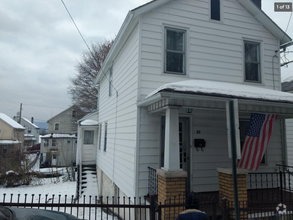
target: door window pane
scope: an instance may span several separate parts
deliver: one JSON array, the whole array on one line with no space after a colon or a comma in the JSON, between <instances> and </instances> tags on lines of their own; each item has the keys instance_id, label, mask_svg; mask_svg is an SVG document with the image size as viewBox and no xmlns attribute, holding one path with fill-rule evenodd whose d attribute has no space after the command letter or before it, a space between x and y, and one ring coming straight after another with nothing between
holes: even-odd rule
<instances>
[{"instance_id":1,"label":"door window pane","mask_svg":"<svg viewBox=\"0 0 293 220\"><path fill-rule=\"evenodd\" d=\"M84 133L84 144L93 144L94 142L94 131L90 130L85 130Z\"/></svg>"}]
</instances>

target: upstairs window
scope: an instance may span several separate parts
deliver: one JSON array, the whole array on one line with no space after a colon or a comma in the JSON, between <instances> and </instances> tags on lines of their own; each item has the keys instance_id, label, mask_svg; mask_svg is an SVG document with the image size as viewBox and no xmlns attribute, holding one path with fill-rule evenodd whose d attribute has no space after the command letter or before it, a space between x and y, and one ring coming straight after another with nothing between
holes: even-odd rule
<instances>
[{"instance_id":1,"label":"upstairs window","mask_svg":"<svg viewBox=\"0 0 293 220\"><path fill-rule=\"evenodd\" d=\"M54 128L55 131L59 131L60 127L59 129L60 125L59 123L55 123Z\"/></svg>"},{"instance_id":2,"label":"upstairs window","mask_svg":"<svg viewBox=\"0 0 293 220\"><path fill-rule=\"evenodd\" d=\"M166 28L165 32L166 32L165 53L165 72L170 73L181 74L185 74L185 39L186 31L177 29L170 28Z\"/></svg>"},{"instance_id":3,"label":"upstairs window","mask_svg":"<svg viewBox=\"0 0 293 220\"><path fill-rule=\"evenodd\" d=\"M244 54L245 64L245 81L252 82L261 82L261 74L260 55L260 43L256 42L248 41L244 41L244 50L245 56Z\"/></svg>"},{"instance_id":4,"label":"upstairs window","mask_svg":"<svg viewBox=\"0 0 293 220\"><path fill-rule=\"evenodd\" d=\"M57 146L57 142L56 139L52 139L52 147L56 147Z\"/></svg>"},{"instance_id":5,"label":"upstairs window","mask_svg":"<svg viewBox=\"0 0 293 220\"><path fill-rule=\"evenodd\" d=\"M220 21L220 0L211 0L211 8L210 6L211 10L211 19L214 20Z\"/></svg>"},{"instance_id":6,"label":"upstairs window","mask_svg":"<svg viewBox=\"0 0 293 220\"><path fill-rule=\"evenodd\" d=\"M75 117L77 117L77 111L76 110L72 110L72 115L73 119Z\"/></svg>"},{"instance_id":7,"label":"upstairs window","mask_svg":"<svg viewBox=\"0 0 293 220\"><path fill-rule=\"evenodd\" d=\"M113 91L112 92L113 80L113 67L112 65L109 71L109 96L111 96Z\"/></svg>"}]
</instances>

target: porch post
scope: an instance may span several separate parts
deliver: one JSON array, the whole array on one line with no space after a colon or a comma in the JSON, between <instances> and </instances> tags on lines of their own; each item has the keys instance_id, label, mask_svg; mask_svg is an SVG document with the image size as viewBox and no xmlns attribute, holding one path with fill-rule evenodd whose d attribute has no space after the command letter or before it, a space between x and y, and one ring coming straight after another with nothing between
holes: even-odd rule
<instances>
[{"instance_id":1,"label":"porch post","mask_svg":"<svg viewBox=\"0 0 293 220\"><path fill-rule=\"evenodd\" d=\"M176 171L180 170L179 151L179 112L178 107L174 107L170 106L166 109L166 113L165 134L165 146L164 165L163 169L167 171Z\"/></svg>"},{"instance_id":2,"label":"porch post","mask_svg":"<svg viewBox=\"0 0 293 220\"><path fill-rule=\"evenodd\" d=\"M160 169L157 170L158 180L158 203L164 205L185 204L186 182L187 172L180 169L179 139L179 111L178 107L169 106L166 110L165 134L164 159L164 166ZM179 207L168 208L164 208L161 213L161 219L176 219L179 213L184 210L184 206L177 206Z\"/></svg>"}]
</instances>

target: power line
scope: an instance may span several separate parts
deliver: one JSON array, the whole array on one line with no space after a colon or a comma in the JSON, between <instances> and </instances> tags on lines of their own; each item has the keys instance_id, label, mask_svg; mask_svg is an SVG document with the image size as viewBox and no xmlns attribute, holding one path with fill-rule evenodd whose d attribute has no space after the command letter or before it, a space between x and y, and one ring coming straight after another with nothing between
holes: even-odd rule
<instances>
[{"instance_id":1,"label":"power line","mask_svg":"<svg viewBox=\"0 0 293 220\"><path fill-rule=\"evenodd\" d=\"M88 45L79 29L70 13L63 0L60 1L63 3L63 4L71 19L76 28L84 42L90 52L91 52L91 51Z\"/></svg>"},{"instance_id":2,"label":"power line","mask_svg":"<svg viewBox=\"0 0 293 220\"><path fill-rule=\"evenodd\" d=\"M71 19L76 28L82 39L88 49L94 60L96 60L96 59L90 48L87 43L81 32L75 22L72 16L71 15L71 14L66 6L66 5L63 0L60 1L63 3L63 4ZM112 87L113 87L116 92L116 96L118 96L118 92L116 88L114 86L112 82L112 80L110 83ZM110 82L110 80L107 75L107 74L104 73L104 75ZM103 73L102 69L100 69L102 72Z\"/></svg>"}]
</instances>

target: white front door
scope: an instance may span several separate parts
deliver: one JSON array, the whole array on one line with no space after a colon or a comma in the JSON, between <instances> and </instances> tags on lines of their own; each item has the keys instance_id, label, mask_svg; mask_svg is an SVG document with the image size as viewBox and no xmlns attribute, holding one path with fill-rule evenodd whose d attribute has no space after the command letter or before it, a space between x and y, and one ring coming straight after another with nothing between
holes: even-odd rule
<instances>
[{"instance_id":1,"label":"white front door","mask_svg":"<svg viewBox=\"0 0 293 220\"><path fill-rule=\"evenodd\" d=\"M178 147L180 158L180 169L181 169L187 172L186 189L187 190L191 189L190 188L190 119L187 117L179 117L179 147ZM165 128L165 116L163 116L162 119L161 141L161 167L164 167L164 158Z\"/></svg>"},{"instance_id":2,"label":"white front door","mask_svg":"<svg viewBox=\"0 0 293 220\"><path fill-rule=\"evenodd\" d=\"M56 153L52 153L51 167L52 166L56 166L57 164L57 154Z\"/></svg>"}]
</instances>

